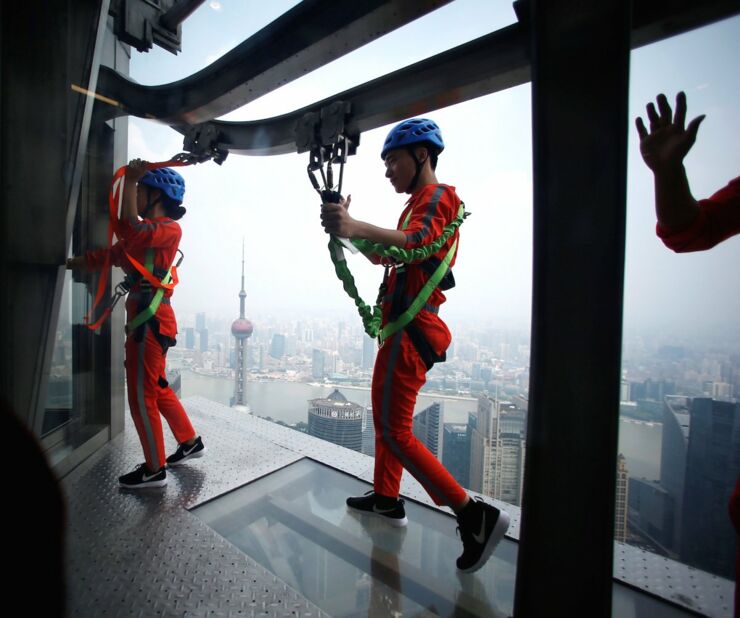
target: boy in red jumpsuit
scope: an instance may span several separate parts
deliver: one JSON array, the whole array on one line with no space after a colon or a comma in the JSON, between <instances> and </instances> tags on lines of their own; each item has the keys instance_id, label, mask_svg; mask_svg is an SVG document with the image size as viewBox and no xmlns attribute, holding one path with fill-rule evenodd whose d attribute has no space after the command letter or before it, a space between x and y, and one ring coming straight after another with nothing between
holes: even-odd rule
<instances>
[{"instance_id":1,"label":"boy in red jumpsuit","mask_svg":"<svg viewBox=\"0 0 740 618\"><path fill-rule=\"evenodd\" d=\"M165 486L167 482L165 465L180 465L190 458L201 457L205 451L201 438L196 434L184 409L165 379L166 351L176 343L177 324L170 302L173 290L167 289L153 316L135 328L128 328L125 345L127 386L130 410L142 445L146 461L131 472L118 478L122 487L130 489ZM155 291L130 263L127 255L144 265L148 251L153 260L153 275L158 280L162 280L174 262L182 232L177 222L186 212L181 205L185 188L183 178L169 167L148 171L143 161L136 159L129 163L126 171L122 210L118 225L120 239L112 248L88 251L86 255L69 259L66 267L99 270L104 267L108 251L110 263L121 268L135 281L127 297L126 308L128 325L151 304ZM179 444L177 451L165 459L164 442L160 413L164 416Z\"/></svg>"},{"instance_id":2,"label":"boy in red jumpsuit","mask_svg":"<svg viewBox=\"0 0 740 618\"><path fill-rule=\"evenodd\" d=\"M376 435L374 490L364 496L348 498L347 505L352 509L382 517L393 526L406 526L404 501L398 498L402 471L405 467L424 487L436 504L448 506L456 513L464 551L457 561L457 568L464 572L472 572L483 566L508 528L509 515L478 499L472 499L443 466L412 433L412 420L417 394L425 382L428 369L436 362L443 361L451 339L450 331L438 315L439 306L446 300L441 290L452 287L454 281L448 272L447 284L442 283L432 294L424 307L407 327L386 339L378 353L373 373L372 388L373 417ZM418 118L399 123L387 136L381 155L386 167L386 175L397 192L411 195L400 217L397 229L384 229L352 218L348 213L350 197L338 204L323 204L322 223L327 233L342 237L367 239L385 245L411 249L432 243L456 217L461 203L453 187L438 183L435 173L437 158L444 148L440 130L432 120ZM394 267L388 280L387 294L383 301L383 324L387 324L408 307L429 278L429 262L433 262L432 270L445 257L458 236L457 230L430 260Z\"/></svg>"}]
</instances>

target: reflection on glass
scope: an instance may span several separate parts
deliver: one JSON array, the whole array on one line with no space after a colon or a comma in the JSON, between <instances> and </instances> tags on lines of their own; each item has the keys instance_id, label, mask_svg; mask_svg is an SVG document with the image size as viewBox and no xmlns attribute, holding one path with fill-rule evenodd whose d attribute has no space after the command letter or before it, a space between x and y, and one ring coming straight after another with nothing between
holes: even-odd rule
<instances>
[{"instance_id":1,"label":"reflection on glass","mask_svg":"<svg viewBox=\"0 0 740 618\"><path fill-rule=\"evenodd\" d=\"M64 281L58 321L54 335L54 345L52 354L41 438L51 464L56 465L89 439L98 433L107 424L108 404L110 389L106 374L101 371L110 356L109 344L104 336L92 332L81 321L88 310L91 297L91 288L89 282L75 280L71 271L66 271Z\"/></svg>"},{"instance_id":2,"label":"reflection on glass","mask_svg":"<svg viewBox=\"0 0 740 618\"><path fill-rule=\"evenodd\" d=\"M733 238L707 251L677 255L656 238L654 176L641 159L638 133L630 126L630 164L628 182L624 328L620 398L620 450L625 456L627 483L622 500L628 507L617 516L626 522L626 542L729 580L736 579L735 558L736 535L727 511L740 467L740 332L737 319L738 287L733 285L739 245ZM740 126L736 84L726 89L722 66L738 56L740 19L735 17L632 52L630 117L645 116L645 106L663 91L673 106L677 92L685 91L688 102L687 122L703 113L707 116L684 163L694 198L707 198L739 174L735 141L730 138ZM682 66L682 71L672 72L668 67Z\"/></svg>"},{"instance_id":3,"label":"reflection on glass","mask_svg":"<svg viewBox=\"0 0 740 618\"><path fill-rule=\"evenodd\" d=\"M508 616L512 614L517 544L507 540L501 543L485 567L474 574L459 574L455 566L455 558L460 552L460 544L455 535L454 519L433 509L407 502L408 529L395 529L374 517L347 511L345 498L358 492L359 481L337 471L305 459L195 509L194 513L231 542L333 616Z\"/></svg>"},{"instance_id":4,"label":"reflection on glass","mask_svg":"<svg viewBox=\"0 0 740 618\"><path fill-rule=\"evenodd\" d=\"M66 271L64 286L55 336L48 385L46 407L42 435L46 435L53 430L57 429L69 420L72 407L73 384L72 351L71 289L73 285L71 271Z\"/></svg>"}]
</instances>

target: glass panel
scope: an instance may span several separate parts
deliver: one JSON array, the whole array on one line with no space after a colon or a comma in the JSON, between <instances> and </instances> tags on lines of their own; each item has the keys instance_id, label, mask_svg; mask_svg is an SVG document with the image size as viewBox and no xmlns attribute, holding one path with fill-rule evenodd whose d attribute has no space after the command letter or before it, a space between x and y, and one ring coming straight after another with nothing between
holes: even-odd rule
<instances>
[{"instance_id":1,"label":"glass panel","mask_svg":"<svg viewBox=\"0 0 740 618\"><path fill-rule=\"evenodd\" d=\"M621 390L620 449L625 458L618 498L617 539L734 581L736 536L726 509L740 469L740 406L737 399L740 388L740 301L736 272L740 257L740 242L734 237L707 251L676 255L656 237L653 176L642 160L636 131L630 126L630 142L622 384ZM736 17L635 51L632 56L630 115L645 117L645 105L664 92L673 108L677 91L684 90L688 101L687 121L706 113L696 141L684 162L694 198L706 199L738 175L740 120L736 80L728 80L726 67L740 57L740 18Z\"/></svg>"},{"instance_id":2,"label":"glass panel","mask_svg":"<svg viewBox=\"0 0 740 618\"><path fill-rule=\"evenodd\" d=\"M111 384L122 373L117 369L111 370L111 319L94 333L83 324L97 289L98 275L79 269L74 271L65 271L57 324L53 332L54 340L49 376L46 405L41 433L42 443L53 466L59 464L57 471L64 475L81 458L80 454L63 461L77 449L109 426L112 406ZM88 250L107 246L108 213L105 207L113 167L115 127L125 129L127 120L120 119L110 123L92 122L83 140L86 148L82 154L80 187L75 213L69 257L82 255ZM108 29L100 53L104 63L113 55L114 37ZM108 294L97 309L96 317L102 314ZM89 100L81 95L75 104L82 106Z\"/></svg>"},{"instance_id":3,"label":"glass panel","mask_svg":"<svg viewBox=\"0 0 740 618\"><path fill-rule=\"evenodd\" d=\"M512 612L517 548L515 543L504 539L484 568L473 574L462 574L456 571L455 559L463 547L455 535L455 519L410 501L406 502L409 527L395 529L379 519L348 511L344 503L347 496L360 494L368 488L356 479L310 460L305 459L192 510L195 514L227 539L283 580L333 616L430 616L510 616Z\"/></svg>"},{"instance_id":4,"label":"glass panel","mask_svg":"<svg viewBox=\"0 0 740 618\"><path fill-rule=\"evenodd\" d=\"M72 279L71 271L67 271L65 275L63 294L59 314L59 321L56 330L48 385L46 410L42 432L43 437L53 430L57 429L69 421L72 407L73 383L72 357L73 351L71 295Z\"/></svg>"},{"instance_id":5,"label":"glass panel","mask_svg":"<svg viewBox=\"0 0 740 618\"><path fill-rule=\"evenodd\" d=\"M106 335L91 333L83 323L83 316L89 311L93 279L86 275L82 277L88 282L76 280L71 271L66 271L52 358L42 436L50 462L54 465L101 430L108 424L110 390L108 373L101 370L110 364L109 345Z\"/></svg>"}]
</instances>

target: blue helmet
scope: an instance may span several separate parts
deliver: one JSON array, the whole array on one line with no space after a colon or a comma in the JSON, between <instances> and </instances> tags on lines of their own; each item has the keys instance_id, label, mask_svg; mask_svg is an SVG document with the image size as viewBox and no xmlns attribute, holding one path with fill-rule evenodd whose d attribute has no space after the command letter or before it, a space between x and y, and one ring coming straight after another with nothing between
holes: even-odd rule
<instances>
[{"instance_id":1,"label":"blue helmet","mask_svg":"<svg viewBox=\"0 0 740 618\"><path fill-rule=\"evenodd\" d=\"M140 180L139 183L154 188L161 190L169 199L180 205L183 201L185 190L185 182L181 175L170 168L165 167L148 171Z\"/></svg>"},{"instance_id":2,"label":"blue helmet","mask_svg":"<svg viewBox=\"0 0 740 618\"><path fill-rule=\"evenodd\" d=\"M437 153L442 152L444 145L440 129L435 122L429 119L421 118L416 118L401 122L390 131L385 141L381 154L381 158L384 159L390 150L411 146L415 144L419 144L428 143L437 149Z\"/></svg>"}]
</instances>

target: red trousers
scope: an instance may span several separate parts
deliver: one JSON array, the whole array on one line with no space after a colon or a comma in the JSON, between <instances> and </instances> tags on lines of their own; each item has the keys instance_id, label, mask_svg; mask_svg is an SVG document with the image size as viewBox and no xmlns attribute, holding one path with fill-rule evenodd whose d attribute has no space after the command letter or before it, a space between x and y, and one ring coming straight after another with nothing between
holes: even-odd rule
<instances>
[{"instance_id":1,"label":"red trousers","mask_svg":"<svg viewBox=\"0 0 740 618\"><path fill-rule=\"evenodd\" d=\"M149 326L144 326L144 336L141 342L137 342L132 334L128 336L125 343L127 386L130 411L142 445L147 465L153 471L158 470L165 465L166 458L160 413L166 420L178 443L182 443L195 438L196 434L188 417L178 398L166 382L165 375L166 356L160 344Z\"/></svg>"},{"instance_id":2,"label":"red trousers","mask_svg":"<svg viewBox=\"0 0 740 618\"><path fill-rule=\"evenodd\" d=\"M374 479L374 491L382 496L398 497L403 467L407 469L424 487L436 504L457 507L465 501L467 493L436 458L413 434L413 414L418 392L425 382L427 369L406 333L402 331L387 339L378 353L373 371L372 390L373 417L376 436Z\"/></svg>"}]
</instances>

